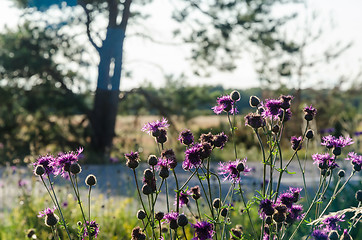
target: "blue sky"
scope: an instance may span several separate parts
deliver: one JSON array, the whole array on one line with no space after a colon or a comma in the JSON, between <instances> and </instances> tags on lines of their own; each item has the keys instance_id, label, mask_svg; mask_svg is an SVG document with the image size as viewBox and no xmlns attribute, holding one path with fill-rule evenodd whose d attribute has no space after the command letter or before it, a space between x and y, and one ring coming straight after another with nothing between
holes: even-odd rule
<instances>
[{"instance_id":1,"label":"blue sky","mask_svg":"<svg viewBox=\"0 0 362 240\"><path fill-rule=\"evenodd\" d=\"M194 76L190 69L190 63L186 59L190 53L188 45L162 45L153 43L145 39L133 37L133 31L130 27L127 31L128 37L125 42L124 67L133 71L132 79L123 78L121 82L121 90L130 89L141 85L148 81L157 86L165 86L164 74L184 74L188 77L186 82L190 84L221 84L225 87L236 88L245 88L254 87L259 85L258 77L254 70L253 63L248 55L237 62L239 67L233 72L225 73L214 71L211 77L205 78ZM305 15L306 11L310 13L314 11L319 14L318 21L311 26L318 26L324 29L325 34L319 42L306 51L307 54L312 54L334 42L353 42L353 46L335 63L322 65L318 72L308 72L313 75L312 82L305 81L303 87L316 86L316 79L320 80L319 87L332 87L337 84L339 76L344 76L348 79L355 75L360 71L362 64L362 32L359 27L362 22L362 0L308 0L307 8L300 11L301 18ZM176 42L172 35L175 24L169 20L171 16L172 4L177 0L155 0L146 10L151 14L151 18L147 20L147 27L146 32L152 33L155 39L164 42ZM16 26L21 11L10 7L12 1L6 0L0 0L0 32L4 25ZM89 71L89 77L95 85L97 70L94 68ZM304 20L296 24L303 28ZM347 87L351 85L351 81L347 81L344 86ZM334 27L333 30L329 24L332 19ZM286 7L279 11L289 11ZM290 26L292 33L295 26Z\"/></svg>"}]
</instances>

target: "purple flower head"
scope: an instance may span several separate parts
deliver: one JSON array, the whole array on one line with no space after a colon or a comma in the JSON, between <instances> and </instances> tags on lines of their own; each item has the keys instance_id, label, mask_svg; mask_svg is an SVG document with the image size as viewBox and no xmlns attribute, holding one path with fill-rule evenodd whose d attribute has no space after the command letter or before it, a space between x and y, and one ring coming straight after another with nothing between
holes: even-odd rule
<instances>
[{"instance_id":1,"label":"purple flower head","mask_svg":"<svg viewBox=\"0 0 362 240\"><path fill-rule=\"evenodd\" d=\"M132 152L132 151L129 153L124 154L124 155L126 159L126 164L129 168L134 169L138 167L139 163L139 153L137 152Z\"/></svg>"},{"instance_id":2,"label":"purple flower head","mask_svg":"<svg viewBox=\"0 0 362 240\"><path fill-rule=\"evenodd\" d=\"M202 160L207 158L210 157L212 151L212 147L210 143L206 142L204 142L200 144L200 156Z\"/></svg>"},{"instance_id":3,"label":"purple flower head","mask_svg":"<svg viewBox=\"0 0 362 240\"><path fill-rule=\"evenodd\" d=\"M51 209L52 208L47 208L42 211L41 210L37 216L39 217L42 217L50 215L53 215L55 210L57 209L54 207Z\"/></svg>"},{"instance_id":4,"label":"purple flower head","mask_svg":"<svg viewBox=\"0 0 362 240\"><path fill-rule=\"evenodd\" d=\"M294 199L294 194L288 191L286 192L285 192L279 195L278 199L278 203L279 202L283 204L288 208L291 208L294 202L295 198Z\"/></svg>"},{"instance_id":5,"label":"purple flower head","mask_svg":"<svg viewBox=\"0 0 362 240\"><path fill-rule=\"evenodd\" d=\"M344 222L344 219L345 215L333 215L335 216L330 216L324 219L322 222L321 226L326 226L326 228L328 231L335 230L340 230L340 228L337 224L340 222Z\"/></svg>"},{"instance_id":6,"label":"purple flower head","mask_svg":"<svg viewBox=\"0 0 362 240\"><path fill-rule=\"evenodd\" d=\"M141 130L144 132L146 132L151 135L155 137L156 137L160 134L160 130L163 129L167 129L169 126L168 121L167 119L163 117L161 121L157 120L153 122L149 122L145 124Z\"/></svg>"},{"instance_id":7,"label":"purple flower head","mask_svg":"<svg viewBox=\"0 0 362 240\"><path fill-rule=\"evenodd\" d=\"M357 153L351 152L350 152L345 160L351 160L351 163L354 165L359 167L360 169L362 166L362 156L360 155L355 154Z\"/></svg>"},{"instance_id":8,"label":"purple flower head","mask_svg":"<svg viewBox=\"0 0 362 240\"><path fill-rule=\"evenodd\" d=\"M223 149L223 148L228 140L228 138L226 134L223 133L225 132L222 132L214 136L213 141L213 146L217 148Z\"/></svg>"},{"instance_id":9,"label":"purple flower head","mask_svg":"<svg viewBox=\"0 0 362 240\"><path fill-rule=\"evenodd\" d=\"M79 158L78 158L81 153L83 152L83 148L79 148L76 152L60 153L54 162L51 163L51 166L55 168L54 172L53 172L56 176L60 174L61 174L62 177L67 178L69 177L68 173L70 169L70 165L77 162Z\"/></svg>"},{"instance_id":10,"label":"purple flower head","mask_svg":"<svg viewBox=\"0 0 362 240\"><path fill-rule=\"evenodd\" d=\"M97 238L99 231L99 223L98 225L95 221L91 221L90 224L88 220L87 222L87 226L85 225L84 227L84 231L82 240L85 240L88 235L88 232L87 227L88 225L88 227L90 230L90 236L94 237L92 238Z\"/></svg>"},{"instance_id":11,"label":"purple flower head","mask_svg":"<svg viewBox=\"0 0 362 240\"><path fill-rule=\"evenodd\" d=\"M167 213L164 215L164 220L165 218L166 222L170 223L172 220L177 221L178 215L179 217L179 213L175 212L171 211L173 212Z\"/></svg>"},{"instance_id":12,"label":"purple flower head","mask_svg":"<svg viewBox=\"0 0 362 240\"><path fill-rule=\"evenodd\" d=\"M182 191L180 192L179 201L179 206L180 208L184 206L184 205L188 205L189 201L189 196L193 195L191 194L193 193L189 190L190 191ZM177 205L177 194L176 192L176 196L174 205Z\"/></svg>"},{"instance_id":13,"label":"purple flower head","mask_svg":"<svg viewBox=\"0 0 362 240\"><path fill-rule=\"evenodd\" d=\"M298 137L298 138L294 136L292 136L291 139L291 148L295 151L297 151L301 149L302 147L302 136Z\"/></svg>"},{"instance_id":14,"label":"purple flower head","mask_svg":"<svg viewBox=\"0 0 362 240\"><path fill-rule=\"evenodd\" d=\"M224 181L228 180L232 182L237 183L241 181L241 174L246 175L246 173L250 172L252 170L245 165L245 164L247 160L246 158L242 160L236 159L236 161L231 161L222 163L221 161L219 164L219 173L222 175L224 175Z\"/></svg>"},{"instance_id":15,"label":"purple flower head","mask_svg":"<svg viewBox=\"0 0 362 240\"><path fill-rule=\"evenodd\" d=\"M161 152L161 158L163 158L167 160L168 162L168 166L170 169L174 169L177 165L177 161L176 156L173 150L174 149L166 149Z\"/></svg>"},{"instance_id":16,"label":"purple flower head","mask_svg":"<svg viewBox=\"0 0 362 240\"><path fill-rule=\"evenodd\" d=\"M45 172L48 174L52 174L54 171L54 169L52 165L55 161L55 158L51 155L47 155L43 156L40 156L37 160L37 161L33 163L34 168L34 172L36 167L36 166L40 165L44 167Z\"/></svg>"},{"instance_id":17,"label":"purple flower head","mask_svg":"<svg viewBox=\"0 0 362 240\"><path fill-rule=\"evenodd\" d=\"M289 109L291 105L291 101L294 97L290 95L281 95L279 99L281 102L280 107L283 109Z\"/></svg>"},{"instance_id":18,"label":"purple flower head","mask_svg":"<svg viewBox=\"0 0 362 240\"><path fill-rule=\"evenodd\" d=\"M181 143L187 146L191 145L194 141L194 137L191 131L189 130L185 130L181 132L178 139Z\"/></svg>"},{"instance_id":19,"label":"purple flower head","mask_svg":"<svg viewBox=\"0 0 362 240\"><path fill-rule=\"evenodd\" d=\"M238 113L237 109L234 106L235 101L231 99L232 98L228 95L224 95L226 96L222 96L218 98L217 99L217 105L212 108L215 114L219 114L223 112L224 111L234 115Z\"/></svg>"},{"instance_id":20,"label":"purple flower head","mask_svg":"<svg viewBox=\"0 0 362 240\"><path fill-rule=\"evenodd\" d=\"M338 138L335 137L331 135L329 135L324 137L323 136L321 145L323 145L327 147L328 148L341 148L345 147L354 143L352 139L348 137L344 138L341 136Z\"/></svg>"},{"instance_id":21,"label":"purple flower head","mask_svg":"<svg viewBox=\"0 0 362 240\"><path fill-rule=\"evenodd\" d=\"M202 222L198 222L195 224L191 224L191 225L195 230L194 238L191 239L193 240L203 240L212 239L213 236L215 232L214 230L214 226L210 223L206 221L200 221Z\"/></svg>"},{"instance_id":22,"label":"purple flower head","mask_svg":"<svg viewBox=\"0 0 362 240\"><path fill-rule=\"evenodd\" d=\"M315 116L317 112L317 110L313 107L312 106L312 105L308 106L303 109L305 115L305 119L308 121L314 120L313 119Z\"/></svg>"},{"instance_id":23,"label":"purple flower head","mask_svg":"<svg viewBox=\"0 0 362 240\"><path fill-rule=\"evenodd\" d=\"M286 122L290 120L292 116L292 113L290 109L282 110L283 109L279 110L279 112L278 116L280 121Z\"/></svg>"},{"instance_id":24,"label":"purple flower head","mask_svg":"<svg viewBox=\"0 0 362 240\"><path fill-rule=\"evenodd\" d=\"M263 111L263 115L267 117L274 118L278 116L279 112L280 108L281 110L282 101L274 99L267 99L265 104L265 108L266 108L264 112Z\"/></svg>"},{"instance_id":25,"label":"purple flower head","mask_svg":"<svg viewBox=\"0 0 362 240\"><path fill-rule=\"evenodd\" d=\"M312 238L313 236L315 240L328 240L328 235L326 231L324 230L317 229L313 231L311 235L312 235Z\"/></svg>"},{"instance_id":26,"label":"purple flower head","mask_svg":"<svg viewBox=\"0 0 362 240\"><path fill-rule=\"evenodd\" d=\"M199 141L202 143L206 142L212 145L213 145L213 143L214 135L210 132L206 134L205 133L200 135Z\"/></svg>"},{"instance_id":27,"label":"purple flower head","mask_svg":"<svg viewBox=\"0 0 362 240\"><path fill-rule=\"evenodd\" d=\"M249 113L244 117L245 121L245 125L248 125L254 129L257 129L265 126L266 123L264 117L258 114L254 113Z\"/></svg>"},{"instance_id":28,"label":"purple flower head","mask_svg":"<svg viewBox=\"0 0 362 240\"><path fill-rule=\"evenodd\" d=\"M201 144L197 144L192 147L186 150L185 153L185 159L182 166L183 166L184 169L187 170L191 169L195 167L195 168L201 165L202 161L200 154L201 152Z\"/></svg>"},{"instance_id":29,"label":"purple flower head","mask_svg":"<svg viewBox=\"0 0 362 240\"><path fill-rule=\"evenodd\" d=\"M303 215L301 214L303 210L303 209L302 205L294 205L289 209L288 210L287 220L285 220L289 223L292 223L296 221L297 220L298 220L302 219Z\"/></svg>"},{"instance_id":30,"label":"purple flower head","mask_svg":"<svg viewBox=\"0 0 362 240\"><path fill-rule=\"evenodd\" d=\"M299 199L300 197L300 193L302 190L302 188L299 188L289 187L289 192L293 194L294 200L293 200L295 204Z\"/></svg>"},{"instance_id":31,"label":"purple flower head","mask_svg":"<svg viewBox=\"0 0 362 240\"><path fill-rule=\"evenodd\" d=\"M333 169L337 167L339 167L337 163L336 164L334 160L334 156L331 156L327 153L323 154L313 154L312 157L313 161L314 159L314 164L318 164L318 167L321 169L326 169L330 168Z\"/></svg>"},{"instance_id":32,"label":"purple flower head","mask_svg":"<svg viewBox=\"0 0 362 240\"><path fill-rule=\"evenodd\" d=\"M259 213L260 217L265 218L265 216L270 216L274 213L275 209L274 210L274 205L271 200L267 199L265 199L261 201L259 205Z\"/></svg>"}]
</instances>

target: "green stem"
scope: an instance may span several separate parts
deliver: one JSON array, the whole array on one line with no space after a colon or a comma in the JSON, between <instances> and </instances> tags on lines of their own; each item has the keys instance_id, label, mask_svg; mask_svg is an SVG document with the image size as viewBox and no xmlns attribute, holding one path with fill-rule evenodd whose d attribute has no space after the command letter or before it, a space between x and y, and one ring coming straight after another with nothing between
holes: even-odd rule
<instances>
[{"instance_id":1,"label":"green stem","mask_svg":"<svg viewBox=\"0 0 362 240\"><path fill-rule=\"evenodd\" d=\"M186 231L185 233L185 229L186 228L182 227L185 238L185 240L187 240Z\"/></svg>"},{"instance_id":2,"label":"green stem","mask_svg":"<svg viewBox=\"0 0 362 240\"><path fill-rule=\"evenodd\" d=\"M304 189L306 200L308 204L310 204L309 201L307 189L305 177L305 171L302 167L301 162L297 153L296 154L296 155L300 169L302 174Z\"/></svg>"},{"instance_id":3,"label":"green stem","mask_svg":"<svg viewBox=\"0 0 362 240\"><path fill-rule=\"evenodd\" d=\"M258 129L254 129L255 133L256 133L263 156L263 190L262 194L263 192L263 197L265 197L266 183L266 163L265 152L263 144L259 134L257 130Z\"/></svg>"},{"instance_id":4,"label":"green stem","mask_svg":"<svg viewBox=\"0 0 362 240\"><path fill-rule=\"evenodd\" d=\"M88 199L88 206L89 218L89 222L91 222L91 212L90 208L91 204L91 190L92 186L89 186Z\"/></svg>"},{"instance_id":5,"label":"green stem","mask_svg":"<svg viewBox=\"0 0 362 240\"><path fill-rule=\"evenodd\" d=\"M237 160L237 156L236 143L234 133L234 128L231 122L230 115L228 111L227 116L231 130L232 140L233 138L234 151L235 157ZM235 115L234 116L235 118Z\"/></svg>"},{"instance_id":6,"label":"green stem","mask_svg":"<svg viewBox=\"0 0 362 240\"><path fill-rule=\"evenodd\" d=\"M165 183L166 195L167 211L169 214L170 212L169 201L168 192L168 188L167 179L165 179ZM169 230L170 234L170 239L172 240L172 234L171 229Z\"/></svg>"},{"instance_id":7,"label":"green stem","mask_svg":"<svg viewBox=\"0 0 362 240\"><path fill-rule=\"evenodd\" d=\"M249 208L248 208L244 198L243 193L240 182L239 183L239 189L242 200L245 208L247 212L248 217L252 228L253 233L256 238L257 234L254 228L254 225L252 220L250 214Z\"/></svg>"},{"instance_id":8,"label":"green stem","mask_svg":"<svg viewBox=\"0 0 362 240\"><path fill-rule=\"evenodd\" d=\"M180 194L179 185L178 181L177 176L174 169L172 169L173 174L175 179L177 192L176 193L176 212L179 213L179 202Z\"/></svg>"}]
</instances>

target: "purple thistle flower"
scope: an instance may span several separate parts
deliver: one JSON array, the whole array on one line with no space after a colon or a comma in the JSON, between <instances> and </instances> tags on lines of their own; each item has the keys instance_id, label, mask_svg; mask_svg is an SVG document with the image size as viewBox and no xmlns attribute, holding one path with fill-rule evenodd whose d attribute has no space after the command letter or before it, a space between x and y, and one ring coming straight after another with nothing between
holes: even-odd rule
<instances>
[{"instance_id":1,"label":"purple thistle flower","mask_svg":"<svg viewBox=\"0 0 362 240\"><path fill-rule=\"evenodd\" d=\"M228 112L233 115L238 113L237 109L234 106L235 101L231 99L232 98L228 95L224 95L226 96L222 96L218 98L217 99L217 105L213 107L212 108L215 114L219 114L223 112L223 111Z\"/></svg>"},{"instance_id":2,"label":"purple thistle flower","mask_svg":"<svg viewBox=\"0 0 362 240\"><path fill-rule=\"evenodd\" d=\"M246 158L242 160L236 159L236 161L231 161L223 163L221 161L219 164L219 173L222 175L224 175L224 181L228 180L232 182L237 183L241 181L241 172L244 175L252 170L245 165L247 158ZM239 171L238 169L238 165L239 167ZM243 167L240 168L240 167L241 166ZM240 166L239 165L240 164L241 164Z\"/></svg>"},{"instance_id":3,"label":"purple thistle flower","mask_svg":"<svg viewBox=\"0 0 362 240\"><path fill-rule=\"evenodd\" d=\"M129 153L124 154L125 157L127 161L126 160L126 165L132 169L135 169L139 164L139 153L137 152L132 152L132 151Z\"/></svg>"},{"instance_id":4,"label":"purple thistle flower","mask_svg":"<svg viewBox=\"0 0 362 240\"><path fill-rule=\"evenodd\" d=\"M195 167L195 168L199 166L202 162L200 154L201 150L201 144L197 144L192 147L186 150L185 153L185 159L182 165L184 169L185 170L189 170Z\"/></svg>"},{"instance_id":5,"label":"purple thistle flower","mask_svg":"<svg viewBox=\"0 0 362 240\"><path fill-rule=\"evenodd\" d=\"M83 148L79 148L76 152L60 153L54 162L51 162L51 166L55 168L54 172L53 172L56 176L60 174L61 174L62 177L67 178L69 177L68 173L70 169L69 169L71 164L76 163L78 160L79 155L83 152Z\"/></svg>"},{"instance_id":6,"label":"purple thistle flower","mask_svg":"<svg viewBox=\"0 0 362 240\"><path fill-rule=\"evenodd\" d=\"M344 138L341 136L338 138L335 137L331 135L329 135L322 138L322 142L321 145L323 145L327 147L328 148L333 148L331 147L337 148L341 148L345 147L354 143L352 139L348 137Z\"/></svg>"},{"instance_id":7,"label":"purple thistle flower","mask_svg":"<svg viewBox=\"0 0 362 240\"><path fill-rule=\"evenodd\" d=\"M89 224L89 221L87 221L87 226L85 224L83 235L83 236L82 240L85 240L88 235L88 232L87 227L90 228L90 236L94 237L92 238L97 238L99 231L99 223L98 225L95 221L91 221Z\"/></svg>"},{"instance_id":8,"label":"purple thistle flower","mask_svg":"<svg viewBox=\"0 0 362 240\"><path fill-rule=\"evenodd\" d=\"M360 169L362 166L362 156L360 155L355 154L357 153L351 152L350 152L345 160L351 160L351 163L354 165L359 167Z\"/></svg>"},{"instance_id":9,"label":"purple thistle flower","mask_svg":"<svg viewBox=\"0 0 362 240\"><path fill-rule=\"evenodd\" d=\"M282 102L280 100L272 99L267 99L265 105L266 110L262 113L267 117L274 118L278 116L279 112L279 111L281 108Z\"/></svg>"},{"instance_id":10,"label":"purple thistle flower","mask_svg":"<svg viewBox=\"0 0 362 240\"><path fill-rule=\"evenodd\" d=\"M179 136L178 140L183 144L187 146L191 145L194 141L194 137L191 131L187 129L187 130L182 131L179 135Z\"/></svg>"},{"instance_id":11,"label":"purple thistle flower","mask_svg":"<svg viewBox=\"0 0 362 240\"><path fill-rule=\"evenodd\" d=\"M37 161L33 163L34 169L35 172L36 166L40 165L44 167L44 169L47 174L51 174L54 173L54 169L52 165L55 161L55 158L51 155L47 155L43 156L40 156L37 160Z\"/></svg>"},{"instance_id":12,"label":"purple thistle flower","mask_svg":"<svg viewBox=\"0 0 362 240\"><path fill-rule=\"evenodd\" d=\"M266 123L264 117L258 114L254 113L249 113L244 117L245 121L245 125L248 125L254 129L257 129L265 126Z\"/></svg>"},{"instance_id":13,"label":"purple thistle flower","mask_svg":"<svg viewBox=\"0 0 362 240\"><path fill-rule=\"evenodd\" d=\"M312 105L308 106L303 109L305 115L305 119L308 121L314 120L313 119L315 116L317 112L317 110L313 107L312 106Z\"/></svg>"},{"instance_id":14,"label":"purple thistle flower","mask_svg":"<svg viewBox=\"0 0 362 240\"><path fill-rule=\"evenodd\" d=\"M299 200L300 196L300 192L302 191L302 188L299 188L289 187L289 193L290 191L293 195L294 199L294 203L295 203Z\"/></svg>"},{"instance_id":15,"label":"purple thistle flower","mask_svg":"<svg viewBox=\"0 0 362 240\"><path fill-rule=\"evenodd\" d=\"M324 230L317 229L313 231L311 235L313 236L315 240L328 240L328 235L326 231Z\"/></svg>"},{"instance_id":16,"label":"purple thistle flower","mask_svg":"<svg viewBox=\"0 0 362 240\"><path fill-rule=\"evenodd\" d=\"M173 212L167 213L165 214L163 219L167 220L165 221L169 223L173 220L173 221L177 221L177 219L179 215L179 213L175 212L171 211Z\"/></svg>"},{"instance_id":17,"label":"purple thistle flower","mask_svg":"<svg viewBox=\"0 0 362 240\"><path fill-rule=\"evenodd\" d=\"M283 109L279 110L279 112L278 116L281 122L283 119L283 122L286 122L290 120L292 116L292 113L290 109L282 110Z\"/></svg>"},{"instance_id":18,"label":"purple thistle flower","mask_svg":"<svg viewBox=\"0 0 362 240\"><path fill-rule=\"evenodd\" d=\"M340 228L337 224L337 223L342 222L344 222L344 219L345 215L333 215L335 216L330 216L324 219L322 222L321 226L325 225L327 230L329 231L334 230L340 230Z\"/></svg>"},{"instance_id":19,"label":"purple thistle flower","mask_svg":"<svg viewBox=\"0 0 362 240\"><path fill-rule=\"evenodd\" d=\"M274 205L270 199L265 199L261 201L259 205L259 213L260 217L265 218L265 216L270 216L274 213L275 209L274 210Z\"/></svg>"},{"instance_id":20,"label":"purple thistle flower","mask_svg":"<svg viewBox=\"0 0 362 240\"><path fill-rule=\"evenodd\" d=\"M169 126L168 121L167 119L163 117L161 121L157 120L153 122L149 122L145 124L141 130L141 131L146 132L150 135L156 137L160 134L160 130L163 129L167 129Z\"/></svg>"},{"instance_id":21,"label":"purple thistle flower","mask_svg":"<svg viewBox=\"0 0 362 240\"><path fill-rule=\"evenodd\" d=\"M56 209L54 206L53 209L49 208L47 208L42 211L41 210L37 216L40 217L38 218L43 217L49 215L55 214L54 213L54 212Z\"/></svg>"},{"instance_id":22,"label":"purple thistle flower","mask_svg":"<svg viewBox=\"0 0 362 240\"><path fill-rule=\"evenodd\" d=\"M314 159L314 164L318 164L318 167L322 169L326 169L329 168L333 169L340 166L336 163L335 162L334 156L331 156L327 153L324 154L313 154L312 157L313 161Z\"/></svg>"},{"instance_id":23,"label":"purple thistle flower","mask_svg":"<svg viewBox=\"0 0 362 240\"><path fill-rule=\"evenodd\" d=\"M168 166L170 169L174 169L177 165L177 161L176 156L173 150L174 149L167 149L161 152L161 158L163 158L167 160L168 162Z\"/></svg>"},{"instance_id":24,"label":"purple thistle flower","mask_svg":"<svg viewBox=\"0 0 362 240\"><path fill-rule=\"evenodd\" d=\"M297 151L301 149L302 147L302 136L298 137L298 138L294 136L292 136L291 139L291 146L292 144L291 148L295 151Z\"/></svg>"},{"instance_id":25,"label":"purple thistle flower","mask_svg":"<svg viewBox=\"0 0 362 240\"><path fill-rule=\"evenodd\" d=\"M281 102L280 107L283 109L289 109L291 105L291 101L294 97L290 95L281 95L279 99Z\"/></svg>"},{"instance_id":26,"label":"purple thistle flower","mask_svg":"<svg viewBox=\"0 0 362 240\"><path fill-rule=\"evenodd\" d=\"M291 208L294 202L295 198L294 199L294 194L288 191L287 192L280 194L278 198L278 202L282 203L283 204L288 208Z\"/></svg>"},{"instance_id":27,"label":"purple thistle flower","mask_svg":"<svg viewBox=\"0 0 362 240\"><path fill-rule=\"evenodd\" d=\"M296 221L297 220L298 220L302 219L303 215L301 214L303 210L303 209L302 205L294 205L289 209L288 210L287 220L285 220L289 223L292 223Z\"/></svg>"},{"instance_id":28,"label":"purple thistle flower","mask_svg":"<svg viewBox=\"0 0 362 240\"><path fill-rule=\"evenodd\" d=\"M228 138L226 134L223 133L225 132L222 132L214 136L213 141L213 146L217 148L223 149L223 148L228 140Z\"/></svg>"},{"instance_id":29,"label":"purple thistle flower","mask_svg":"<svg viewBox=\"0 0 362 240\"><path fill-rule=\"evenodd\" d=\"M191 240L203 240L212 239L213 236L215 232L214 230L214 226L210 223L206 221L200 221L202 222L198 222L195 224L191 224L191 225L195 230L194 238Z\"/></svg>"},{"instance_id":30,"label":"purple thistle flower","mask_svg":"<svg viewBox=\"0 0 362 240\"><path fill-rule=\"evenodd\" d=\"M184 206L184 205L188 205L189 201L189 197L190 195L191 197L192 193L189 189L189 191L182 191L180 192L179 201L179 206L180 208ZM176 192L176 196L175 200L174 205L177 205L177 194Z\"/></svg>"}]
</instances>

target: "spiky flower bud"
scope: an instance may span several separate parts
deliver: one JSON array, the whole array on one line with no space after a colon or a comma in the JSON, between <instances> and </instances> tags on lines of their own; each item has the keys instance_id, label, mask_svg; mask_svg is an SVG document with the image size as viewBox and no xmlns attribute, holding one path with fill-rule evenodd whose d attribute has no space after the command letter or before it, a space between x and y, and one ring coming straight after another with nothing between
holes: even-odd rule
<instances>
[{"instance_id":1,"label":"spiky flower bud","mask_svg":"<svg viewBox=\"0 0 362 240\"><path fill-rule=\"evenodd\" d=\"M233 101L239 101L241 97L239 92L236 90L235 90L231 92L230 96Z\"/></svg>"},{"instance_id":2,"label":"spiky flower bud","mask_svg":"<svg viewBox=\"0 0 362 240\"><path fill-rule=\"evenodd\" d=\"M333 149L333 153L335 156L339 156L341 153L341 147L336 147Z\"/></svg>"},{"instance_id":3,"label":"spiky flower bud","mask_svg":"<svg viewBox=\"0 0 362 240\"><path fill-rule=\"evenodd\" d=\"M78 227L81 227L83 225L81 221L78 221L77 224Z\"/></svg>"},{"instance_id":4,"label":"spiky flower bud","mask_svg":"<svg viewBox=\"0 0 362 240\"><path fill-rule=\"evenodd\" d=\"M169 175L169 171L167 167L161 167L161 169L159 173L159 175L162 179L166 179Z\"/></svg>"},{"instance_id":5,"label":"spiky flower bud","mask_svg":"<svg viewBox=\"0 0 362 240\"><path fill-rule=\"evenodd\" d=\"M49 227L55 226L58 222L59 219L57 215L53 214L48 214L47 216L46 214L45 220L45 224Z\"/></svg>"},{"instance_id":6,"label":"spiky flower bud","mask_svg":"<svg viewBox=\"0 0 362 240\"><path fill-rule=\"evenodd\" d=\"M91 186L93 186L97 184L97 180L95 175L91 174L87 176L85 181L86 185Z\"/></svg>"},{"instance_id":7,"label":"spiky flower bud","mask_svg":"<svg viewBox=\"0 0 362 240\"><path fill-rule=\"evenodd\" d=\"M311 129L309 129L306 133L306 138L308 139L312 139L314 136L314 131Z\"/></svg>"},{"instance_id":8,"label":"spiky flower bud","mask_svg":"<svg viewBox=\"0 0 362 240\"><path fill-rule=\"evenodd\" d=\"M28 230L27 230L26 234L27 238L33 238L33 237L35 234L35 230L34 229L30 229Z\"/></svg>"},{"instance_id":9,"label":"spiky flower bud","mask_svg":"<svg viewBox=\"0 0 362 240\"><path fill-rule=\"evenodd\" d=\"M341 169L340 171L339 169L338 176L341 178L345 176L345 171Z\"/></svg>"},{"instance_id":10,"label":"spiky flower bud","mask_svg":"<svg viewBox=\"0 0 362 240\"><path fill-rule=\"evenodd\" d=\"M260 99L256 96L251 96L249 100L249 103L251 107L257 107L260 103Z\"/></svg>"},{"instance_id":11,"label":"spiky flower bud","mask_svg":"<svg viewBox=\"0 0 362 240\"><path fill-rule=\"evenodd\" d=\"M265 223L269 225L272 223L272 217L271 216L267 216L265 220Z\"/></svg>"},{"instance_id":12,"label":"spiky flower bud","mask_svg":"<svg viewBox=\"0 0 362 240\"><path fill-rule=\"evenodd\" d=\"M35 175L40 176L41 176L45 173L45 169L42 165L38 165L37 167L36 165L35 171Z\"/></svg>"},{"instance_id":13,"label":"spiky flower bud","mask_svg":"<svg viewBox=\"0 0 362 240\"><path fill-rule=\"evenodd\" d=\"M144 210L138 210L137 214L137 218L140 220L143 220L146 216L146 212L145 214Z\"/></svg>"},{"instance_id":14,"label":"spiky flower bud","mask_svg":"<svg viewBox=\"0 0 362 240\"><path fill-rule=\"evenodd\" d=\"M245 164L242 162L241 162L237 165L236 169L240 172L243 172L245 169Z\"/></svg>"},{"instance_id":15,"label":"spiky flower bud","mask_svg":"<svg viewBox=\"0 0 362 240\"><path fill-rule=\"evenodd\" d=\"M144 177L146 180L150 180L153 179L154 175L153 177L153 173L150 169L146 169L144 172Z\"/></svg>"},{"instance_id":16,"label":"spiky flower bud","mask_svg":"<svg viewBox=\"0 0 362 240\"><path fill-rule=\"evenodd\" d=\"M328 239L331 240L338 240L339 239L339 235L337 231L336 230L332 230L328 235Z\"/></svg>"},{"instance_id":17,"label":"spiky flower bud","mask_svg":"<svg viewBox=\"0 0 362 240\"><path fill-rule=\"evenodd\" d=\"M144 186L143 184L142 190L143 194L148 195L152 193L152 189L149 185L145 184Z\"/></svg>"},{"instance_id":18,"label":"spiky flower bud","mask_svg":"<svg viewBox=\"0 0 362 240\"><path fill-rule=\"evenodd\" d=\"M220 216L226 217L228 213L228 209L226 208L224 208L222 209L220 214L222 215Z\"/></svg>"},{"instance_id":19,"label":"spiky flower bud","mask_svg":"<svg viewBox=\"0 0 362 240\"><path fill-rule=\"evenodd\" d=\"M360 202L362 202L362 190L358 190L355 195L356 200Z\"/></svg>"},{"instance_id":20,"label":"spiky flower bud","mask_svg":"<svg viewBox=\"0 0 362 240\"><path fill-rule=\"evenodd\" d=\"M159 221L161 221L163 219L164 215L164 213L160 211L155 214L155 219Z\"/></svg>"},{"instance_id":21,"label":"spiky flower bud","mask_svg":"<svg viewBox=\"0 0 362 240\"><path fill-rule=\"evenodd\" d=\"M81 167L78 163L74 163L72 164L71 164L70 168L70 172L75 175L80 173L82 171Z\"/></svg>"},{"instance_id":22,"label":"spiky flower bud","mask_svg":"<svg viewBox=\"0 0 362 240\"><path fill-rule=\"evenodd\" d=\"M172 219L171 221L170 219L170 228L173 229L177 229L178 228L178 224L176 219Z\"/></svg>"},{"instance_id":23,"label":"spiky flower bud","mask_svg":"<svg viewBox=\"0 0 362 240\"><path fill-rule=\"evenodd\" d=\"M150 155L148 158L148 163L150 166L154 166L157 165L158 161L157 157L154 155Z\"/></svg>"},{"instance_id":24,"label":"spiky flower bud","mask_svg":"<svg viewBox=\"0 0 362 240\"><path fill-rule=\"evenodd\" d=\"M177 222L179 226L183 227L187 225L188 223L188 219L184 214L180 214L177 219Z\"/></svg>"}]
</instances>

